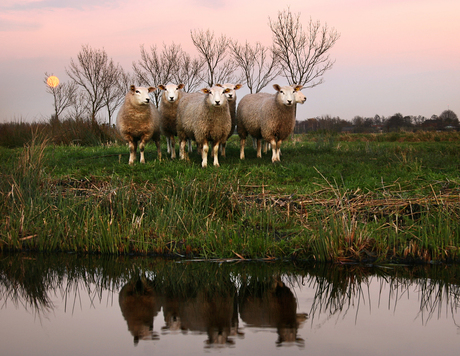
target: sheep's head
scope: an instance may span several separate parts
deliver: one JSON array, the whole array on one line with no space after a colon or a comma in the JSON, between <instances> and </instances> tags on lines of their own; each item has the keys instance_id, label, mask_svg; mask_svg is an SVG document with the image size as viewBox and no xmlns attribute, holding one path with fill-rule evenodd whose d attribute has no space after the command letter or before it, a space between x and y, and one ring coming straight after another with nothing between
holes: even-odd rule
<instances>
[{"instance_id":1,"label":"sheep's head","mask_svg":"<svg viewBox=\"0 0 460 356\"><path fill-rule=\"evenodd\" d=\"M300 90L304 88L302 87L300 87L300 88L296 90L294 95L296 104L297 103L304 104L307 99L306 97ZM297 87L296 85L295 89Z\"/></svg>"},{"instance_id":2,"label":"sheep's head","mask_svg":"<svg viewBox=\"0 0 460 356\"><path fill-rule=\"evenodd\" d=\"M166 100L169 102L175 102L179 97L179 91L185 87L185 85L183 84L176 85L174 84L170 84L166 85L159 85L159 89L163 91L163 96L165 101Z\"/></svg>"},{"instance_id":3,"label":"sheep's head","mask_svg":"<svg viewBox=\"0 0 460 356\"><path fill-rule=\"evenodd\" d=\"M157 89L154 87L147 87L149 88L143 87L137 87L131 84L130 88L130 92L132 96L132 101L137 104L140 105L146 105L150 103L151 99L149 93L154 91Z\"/></svg>"},{"instance_id":4,"label":"sheep's head","mask_svg":"<svg viewBox=\"0 0 460 356\"><path fill-rule=\"evenodd\" d=\"M216 86L219 86L224 88L225 89L230 89L230 91L225 94L228 100L228 101L232 101L236 100L236 95L235 91L241 88L242 86L242 84L236 84L226 83L224 84L216 84Z\"/></svg>"},{"instance_id":5,"label":"sheep's head","mask_svg":"<svg viewBox=\"0 0 460 356\"><path fill-rule=\"evenodd\" d=\"M204 93L208 95L207 99L212 106L216 107L220 107L226 104L227 102L226 94L230 91L230 89L221 87L222 86L214 86L211 88L204 88L200 90Z\"/></svg>"},{"instance_id":6,"label":"sheep's head","mask_svg":"<svg viewBox=\"0 0 460 356\"><path fill-rule=\"evenodd\" d=\"M296 93L302 89L302 86L298 85L292 86L285 86L281 87L277 84L274 84L273 87L278 93L277 94L277 100L281 103L287 106L292 106L296 104L297 103L296 98Z\"/></svg>"}]
</instances>

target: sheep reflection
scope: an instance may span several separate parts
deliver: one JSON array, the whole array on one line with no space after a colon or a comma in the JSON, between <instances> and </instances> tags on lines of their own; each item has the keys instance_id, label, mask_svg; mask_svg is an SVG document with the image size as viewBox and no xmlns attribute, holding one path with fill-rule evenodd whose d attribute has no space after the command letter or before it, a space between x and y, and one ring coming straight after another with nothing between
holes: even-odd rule
<instances>
[{"instance_id":1,"label":"sheep reflection","mask_svg":"<svg viewBox=\"0 0 460 356\"><path fill-rule=\"evenodd\" d=\"M174 332L179 330L183 333L191 332L200 333L206 333L208 337L206 341L206 345L234 345L233 336L237 335L237 294L235 286L229 282L217 288L203 288L193 293L186 295L182 293L174 294L170 292L165 297L163 303L163 312L165 320L165 326L162 328L163 332Z\"/></svg>"},{"instance_id":2,"label":"sheep reflection","mask_svg":"<svg viewBox=\"0 0 460 356\"><path fill-rule=\"evenodd\" d=\"M159 338L158 333L153 332L153 322L162 306L165 325L162 328L162 333L183 334L190 332L207 335L206 346L230 346L235 344L235 337L244 335L238 330L238 306L240 313L240 317L248 327L276 328L278 335L277 344L292 343L303 344L303 340L297 336L298 327L306 320L306 314L296 314L297 302L291 290L278 278L272 278L262 282L258 281L241 284L239 293L234 283L224 277L215 283L184 284L179 287L166 282L161 285L157 285L144 278L137 278L129 282L121 289L119 299L121 311L128 325L128 329L133 336L135 345L140 340L151 340Z\"/></svg>"},{"instance_id":3,"label":"sheep reflection","mask_svg":"<svg viewBox=\"0 0 460 356\"><path fill-rule=\"evenodd\" d=\"M251 281L241 287L239 297L239 305L241 318L245 323L247 327L276 328L278 335L278 339L276 343L281 346L284 343L295 342L303 346L304 340L297 336L297 332L299 327L307 318L306 314L296 314L297 302L291 290L282 282L280 278L273 278L272 280L266 281Z\"/></svg>"},{"instance_id":4,"label":"sheep reflection","mask_svg":"<svg viewBox=\"0 0 460 356\"><path fill-rule=\"evenodd\" d=\"M158 339L158 334L153 331L153 322L161 308L158 296L154 289L153 283L144 277L137 277L126 284L121 290L119 296L119 303L122 314L128 325L128 329L133 336L135 346L141 340L149 340Z\"/></svg>"}]
</instances>

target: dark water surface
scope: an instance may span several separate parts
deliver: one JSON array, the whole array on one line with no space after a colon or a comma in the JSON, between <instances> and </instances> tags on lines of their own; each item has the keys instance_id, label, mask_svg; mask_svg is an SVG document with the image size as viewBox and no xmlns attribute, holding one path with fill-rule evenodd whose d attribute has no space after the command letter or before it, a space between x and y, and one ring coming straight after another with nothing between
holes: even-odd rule
<instances>
[{"instance_id":1,"label":"dark water surface","mask_svg":"<svg viewBox=\"0 0 460 356\"><path fill-rule=\"evenodd\" d=\"M1 355L198 355L212 353L235 355L276 355L280 354L337 355L458 355L460 351L460 270L458 266L403 266L369 267L283 263L229 262L222 263L208 262L168 261L149 258L126 258L78 257L74 255L45 256L44 255L0 255L0 306L1 330L0 335Z\"/></svg>"}]
</instances>

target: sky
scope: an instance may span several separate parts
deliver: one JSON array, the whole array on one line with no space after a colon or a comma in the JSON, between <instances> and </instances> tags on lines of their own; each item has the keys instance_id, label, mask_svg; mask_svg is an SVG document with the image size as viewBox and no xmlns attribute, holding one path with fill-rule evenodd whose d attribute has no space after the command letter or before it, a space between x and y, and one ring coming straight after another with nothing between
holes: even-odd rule
<instances>
[{"instance_id":1,"label":"sky","mask_svg":"<svg viewBox=\"0 0 460 356\"><path fill-rule=\"evenodd\" d=\"M50 0L1 0L0 5L0 122L27 122L47 120L53 112L53 97L46 91L45 72L54 74L63 82L70 80L65 71L69 66L71 58L75 60L83 45L105 50L110 58L132 73L132 63L140 60L140 46L181 44L184 51L197 56L189 32L196 29L211 30L217 35L223 34L239 42L260 43L269 46L273 42L268 19L275 19L280 11L290 8L292 13L299 14L305 28L310 18L338 31L340 38L329 53L336 64L324 74L324 84L303 91L307 98L306 104L298 105L297 120L328 115L351 121L355 116L370 117L377 115L386 117L396 114L431 117L449 109L460 116L460 0L297 0L289 1L243 0L199 0L147 1ZM262 91L274 92L271 84L287 85L286 78L279 77ZM238 92L239 98L249 92L243 88Z\"/></svg>"}]
</instances>

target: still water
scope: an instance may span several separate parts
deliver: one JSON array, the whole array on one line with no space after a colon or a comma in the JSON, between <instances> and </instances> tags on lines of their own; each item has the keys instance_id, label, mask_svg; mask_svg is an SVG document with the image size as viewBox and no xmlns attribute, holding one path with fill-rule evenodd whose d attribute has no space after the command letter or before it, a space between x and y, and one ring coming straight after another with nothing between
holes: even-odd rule
<instances>
[{"instance_id":1,"label":"still water","mask_svg":"<svg viewBox=\"0 0 460 356\"><path fill-rule=\"evenodd\" d=\"M52 256L34 255L0 256L0 281L1 355L199 355L203 354L254 355L302 354L319 355L458 355L460 351L460 269L455 266L392 266L368 267L325 265L304 265L291 263L167 261L149 258L118 258L80 257L73 255Z\"/></svg>"}]
</instances>

